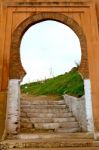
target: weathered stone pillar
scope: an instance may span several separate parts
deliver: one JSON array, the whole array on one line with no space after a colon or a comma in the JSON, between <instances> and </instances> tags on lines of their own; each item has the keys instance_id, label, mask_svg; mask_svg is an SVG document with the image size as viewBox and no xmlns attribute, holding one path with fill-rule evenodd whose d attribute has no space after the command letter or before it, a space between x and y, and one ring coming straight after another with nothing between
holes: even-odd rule
<instances>
[{"instance_id":1,"label":"weathered stone pillar","mask_svg":"<svg viewBox=\"0 0 99 150\"><path fill-rule=\"evenodd\" d=\"M86 113L87 127L87 131L93 133L94 133L94 129L93 116L92 103L91 91L91 87L90 80L89 79L85 79L84 82L85 96L85 101Z\"/></svg>"},{"instance_id":2,"label":"weathered stone pillar","mask_svg":"<svg viewBox=\"0 0 99 150\"><path fill-rule=\"evenodd\" d=\"M6 125L6 133L10 135L13 134L17 134L20 130L20 84L18 79L12 79L10 80L9 81L8 90L7 105L7 110L6 123L7 127Z\"/></svg>"}]
</instances>

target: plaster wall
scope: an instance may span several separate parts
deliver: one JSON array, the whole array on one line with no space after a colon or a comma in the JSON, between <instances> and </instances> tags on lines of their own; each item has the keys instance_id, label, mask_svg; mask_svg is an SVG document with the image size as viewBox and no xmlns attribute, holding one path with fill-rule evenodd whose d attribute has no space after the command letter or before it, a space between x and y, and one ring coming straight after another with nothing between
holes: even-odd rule
<instances>
[{"instance_id":1,"label":"plaster wall","mask_svg":"<svg viewBox=\"0 0 99 150\"><path fill-rule=\"evenodd\" d=\"M82 131L88 132L86 131L88 131L87 126L87 119L86 115L85 100L85 96L81 97L82 98L77 98L72 96L66 95L64 95L64 99L66 104L69 108L70 110L76 118L79 123L80 128L81 126Z\"/></svg>"}]
</instances>

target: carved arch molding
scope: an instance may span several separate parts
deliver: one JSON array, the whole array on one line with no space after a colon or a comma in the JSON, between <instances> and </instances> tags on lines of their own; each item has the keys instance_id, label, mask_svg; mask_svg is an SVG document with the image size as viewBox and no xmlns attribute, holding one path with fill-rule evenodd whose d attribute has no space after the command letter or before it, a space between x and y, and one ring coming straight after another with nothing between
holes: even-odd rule
<instances>
[{"instance_id":1,"label":"carved arch molding","mask_svg":"<svg viewBox=\"0 0 99 150\"><path fill-rule=\"evenodd\" d=\"M47 20L54 20L62 23L68 26L75 32L78 37L80 41L81 48L82 54L81 59L81 63L78 70L82 74L83 78L88 78L89 76L88 66L87 53L87 45L86 38L82 29L76 21L69 17L62 14L56 13L40 13L33 15L29 17L20 24L15 30L12 35L11 47L10 56L10 73L9 75L10 79L22 79L24 77L25 73L25 71L22 66L20 56L20 45L22 37L29 27L39 22Z\"/></svg>"}]
</instances>

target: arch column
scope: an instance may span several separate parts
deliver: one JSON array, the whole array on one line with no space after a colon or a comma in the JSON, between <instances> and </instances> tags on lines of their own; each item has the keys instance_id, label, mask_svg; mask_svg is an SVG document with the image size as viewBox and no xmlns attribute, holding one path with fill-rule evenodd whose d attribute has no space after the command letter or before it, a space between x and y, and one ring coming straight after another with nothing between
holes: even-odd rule
<instances>
[{"instance_id":1,"label":"arch column","mask_svg":"<svg viewBox=\"0 0 99 150\"><path fill-rule=\"evenodd\" d=\"M94 133L94 128L93 115L92 102L91 90L91 86L90 79L84 79L84 83L85 97L85 103L86 117L87 127L87 131L91 133Z\"/></svg>"},{"instance_id":2,"label":"arch column","mask_svg":"<svg viewBox=\"0 0 99 150\"><path fill-rule=\"evenodd\" d=\"M6 123L6 134L9 135L18 134L20 130L20 80L18 79L10 79L9 82L8 89L7 104L7 108Z\"/></svg>"}]
</instances>

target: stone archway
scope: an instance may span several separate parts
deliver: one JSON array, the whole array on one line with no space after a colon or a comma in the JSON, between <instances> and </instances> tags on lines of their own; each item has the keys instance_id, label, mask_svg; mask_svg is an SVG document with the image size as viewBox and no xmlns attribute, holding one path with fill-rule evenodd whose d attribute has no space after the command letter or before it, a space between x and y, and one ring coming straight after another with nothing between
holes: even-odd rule
<instances>
[{"instance_id":1,"label":"stone archway","mask_svg":"<svg viewBox=\"0 0 99 150\"><path fill-rule=\"evenodd\" d=\"M89 110L88 114L92 115L91 97L90 92L91 94L90 87L90 80L88 80L86 81L89 77L88 65L87 54L87 45L86 38L82 29L76 21L69 17L62 14L56 13L37 13L39 14L32 15L21 23L15 30L12 35L11 47L10 54L10 71L9 78L10 76L9 87L8 98L10 103L8 105L8 112L7 112L10 117L8 118L10 118L8 122L8 133L18 133L20 129L19 117L20 111L19 107L20 107L19 101L20 101L19 82L24 76L25 75L25 71L22 66L20 58L20 45L21 39L23 35L27 30L29 27L39 22L47 20L54 20L62 23L70 27L77 35L80 41L82 54L81 61L81 63L79 67L79 71L82 76L83 76L85 83L85 91L87 91L88 89L89 95L90 110ZM89 126L89 131L92 131L93 129L93 120L90 121L90 116L87 116L87 118ZM14 114L16 114L16 119L14 116L14 122L13 119L13 115L9 115L11 111ZM13 109L14 105L12 105L12 103L17 104L16 109ZM12 108L10 108L10 112L9 113L9 108L11 104ZM17 90L17 95L15 95L15 93ZM86 92L85 92L85 95L87 95ZM12 121L11 123L11 119L12 117ZM87 89L86 87L87 84ZM12 89L10 89L11 87ZM11 90L13 89L13 91ZM12 129L13 127L13 131ZM14 94L11 94L12 93ZM87 107L87 104L86 105Z\"/></svg>"},{"instance_id":2,"label":"stone archway","mask_svg":"<svg viewBox=\"0 0 99 150\"><path fill-rule=\"evenodd\" d=\"M19 80L23 78L25 72L21 65L19 49L22 36L27 29L32 25L38 22L49 19L55 20L63 23L67 25L72 28L75 32L80 40L82 51L82 61L80 66L79 71L84 78L86 87L86 91L88 91L92 97L92 104L91 108L89 103L88 110L93 108L93 113L91 114L89 119L94 117L94 130L95 138L99 138L99 100L98 102L99 96L99 59L99 50L98 52L99 46L99 13L97 8L99 7L98 0L70 0L66 1L62 0L46 0L46 2L43 0L14 0L15 1L9 0L0 0L0 32L1 30L0 39L0 125L1 123L0 130L0 139L2 138L4 131L5 127L7 99L7 93L9 92L9 96L11 96L10 94L13 94L11 102L13 102L13 97L16 90L13 92L8 91L9 87L8 86L8 81L10 87L15 83L17 89L19 84ZM88 64L87 61L87 52L88 54ZM89 89L92 89L91 94ZM90 80L88 79L90 76ZM85 96L88 97L88 95ZM87 101L88 103L88 98Z\"/></svg>"},{"instance_id":3,"label":"stone archway","mask_svg":"<svg viewBox=\"0 0 99 150\"><path fill-rule=\"evenodd\" d=\"M44 21L49 19L51 20L55 20L60 22L70 27L77 35L80 41L82 54L80 68L79 66L79 71L85 79L89 77L88 65L87 54L87 45L86 38L84 34L82 29L76 21L69 17L62 14L56 13L37 13L39 14L32 15L21 23L16 29L13 33L12 38L11 48L10 55L10 79L22 79L24 77L25 73L25 72L21 64L20 55L20 45L21 39L23 35L30 26L35 24L41 21Z\"/></svg>"}]
</instances>

